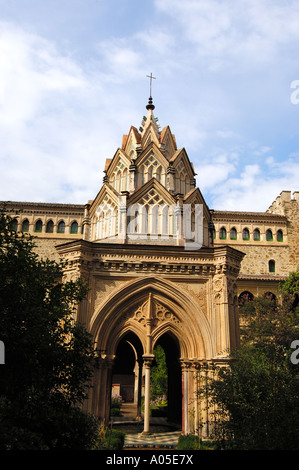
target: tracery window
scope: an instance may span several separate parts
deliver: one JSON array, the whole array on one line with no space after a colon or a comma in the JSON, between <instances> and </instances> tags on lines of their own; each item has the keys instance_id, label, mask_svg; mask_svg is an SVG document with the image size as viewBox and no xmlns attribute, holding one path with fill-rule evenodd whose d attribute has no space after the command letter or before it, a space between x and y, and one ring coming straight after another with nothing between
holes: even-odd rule
<instances>
[{"instance_id":1,"label":"tracery window","mask_svg":"<svg viewBox=\"0 0 299 470\"><path fill-rule=\"evenodd\" d=\"M118 213L116 204L107 194L104 199L101 203L96 210L93 222L93 235L92 235L94 239L101 239L117 235L118 225L117 223Z\"/></svg>"}]
</instances>

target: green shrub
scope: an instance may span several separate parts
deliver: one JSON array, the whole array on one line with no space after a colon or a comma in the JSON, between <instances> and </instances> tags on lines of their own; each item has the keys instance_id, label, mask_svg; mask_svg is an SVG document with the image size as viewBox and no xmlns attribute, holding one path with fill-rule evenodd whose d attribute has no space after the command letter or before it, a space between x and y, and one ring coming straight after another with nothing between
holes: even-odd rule
<instances>
[{"instance_id":1,"label":"green shrub","mask_svg":"<svg viewBox=\"0 0 299 470\"><path fill-rule=\"evenodd\" d=\"M123 448L125 436L125 433L117 430L106 428L102 426L98 431L98 437L96 442L92 450L120 450Z\"/></svg>"},{"instance_id":2,"label":"green shrub","mask_svg":"<svg viewBox=\"0 0 299 470\"><path fill-rule=\"evenodd\" d=\"M200 440L198 436L191 434L187 434L189 435L180 435L178 442L178 450L199 450L200 448Z\"/></svg>"},{"instance_id":3,"label":"green shrub","mask_svg":"<svg viewBox=\"0 0 299 470\"><path fill-rule=\"evenodd\" d=\"M125 436L125 433L122 432L117 430L111 429L107 429L106 433L105 434L105 445L107 449L112 450L120 450L123 448Z\"/></svg>"},{"instance_id":4,"label":"green shrub","mask_svg":"<svg viewBox=\"0 0 299 470\"><path fill-rule=\"evenodd\" d=\"M110 412L110 416L119 416L120 414L120 408L112 407L114 408L111 408Z\"/></svg>"}]
</instances>

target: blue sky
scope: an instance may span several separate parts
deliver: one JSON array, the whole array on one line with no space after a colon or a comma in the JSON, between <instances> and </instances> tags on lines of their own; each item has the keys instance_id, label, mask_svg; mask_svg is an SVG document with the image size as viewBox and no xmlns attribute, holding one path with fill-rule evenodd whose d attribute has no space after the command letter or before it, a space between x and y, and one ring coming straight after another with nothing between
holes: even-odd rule
<instances>
[{"instance_id":1,"label":"blue sky","mask_svg":"<svg viewBox=\"0 0 299 470\"><path fill-rule=\"evenodd\" d=\"M184 147L195 167L197 183L210 208L249 211L265 211L282 190L299 190L299 25L299 2L290 0L156 0L0 0L0 200L48 202L85 203L95 197L102 183L105 159L112 157L132 124L139 128L149 95L149 82L145 75L154 74L153 97L156 115L162 128L168 124L176 137L178 147Z\"/></svg>"}]
</instances>

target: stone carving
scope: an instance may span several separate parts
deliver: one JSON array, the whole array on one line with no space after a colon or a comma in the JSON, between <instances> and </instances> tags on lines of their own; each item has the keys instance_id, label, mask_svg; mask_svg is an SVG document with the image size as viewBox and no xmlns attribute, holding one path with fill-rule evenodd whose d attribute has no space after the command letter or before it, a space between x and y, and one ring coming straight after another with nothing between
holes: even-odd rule
<instances>
[{"instance_id":1,"label":"stone carving","mask_svg":"<svg viewBox=\"0 0 299 470\"><path fill-rule=\"evenodd\" d=\"M163 322L168 322L170 321L174 323L179 324L180 322L176 316L169 310L167 309L162 305L157 302L153 302L152 322L152 324L154 328Z\"/></svg>"},{"instance_id":2,"label":"stone carving","mask_svg":"<svg viewBox=\"0 0 299 470\"><path fill-rule=\"evenodd\" d=\"M172 322L179 325L180 321L175 314L164 306L154 299L148 299L137 307L132 310L130 310L121 316L116 324L124 324L128 321L133 321L137 322L142 326L146 328L147 320L150 320L153 329L163 322ZM148 303L151 302L151 305Z\"/></svg>"}]
</instances>

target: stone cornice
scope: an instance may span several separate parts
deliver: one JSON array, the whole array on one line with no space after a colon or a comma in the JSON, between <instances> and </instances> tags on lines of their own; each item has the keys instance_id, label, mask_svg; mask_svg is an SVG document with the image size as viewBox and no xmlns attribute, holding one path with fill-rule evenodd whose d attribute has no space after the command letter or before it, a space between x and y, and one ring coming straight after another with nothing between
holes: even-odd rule
<instances>
[{"instance_id":1,"label":"stone cornice","mask_svg":"<svg viewBox=\"0 0 299 470\"><path fill-rule=\"evenodd\" d=\"M208 276L216 274L230 274L235 277L238 275L241 261L244 255L243 253L229 246L218 247L214 249L208 248L203 248L197 251L188 251L179 246L163 246L119 244L95 243L81 240L70 242L55 246L59 254L69 259L70 269L78 267L85 269L96 271L113 272L135 272L167 274L192 275L197 274L203 276Z\"/></svg>"},{"instance_id":2,"label":"stone cornice","mask_svg":"<svg viewBox=\"0 0 299 470\"><path fill-rule=\"evenodd\" d=\"M74 213L72 212L80 213L83 217L84 213L84 205L75 204L57 203L32 202L7 201L7 202L1 200L0 204L5 207L9 210L23 210L27 212L38 213L42 214L64 213Z\"/></svg>"},{"instance_id":3,"label":"stone cornice","mask_svg":"<svg viewBox=\"0 0 299 470\"><path fill-rule=\"evenodd\" d=\"M248 275L244 274L240 274L238 277L238 281L266 281L281 282L286 280L288 276L287 275L283 276L283 275L272 274Z\"/></svg>"},{"instance_id":4,"label":"stone cornice","mask_svg":"<svg viewBox=\"0 0 299 470\"><path fill-rule=\"evenodd\" d=\"M242 222L242 221L247 223L251 221L255 223L269 223L270 221L274 223L286 223L287 219L284 215L280 215L276 214L260 212L249 212L227 211L221 211L213 210L213 221L216 222L220 221L235 222Z\"/></svg>"}]
</instances>

